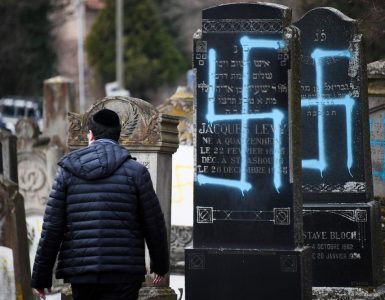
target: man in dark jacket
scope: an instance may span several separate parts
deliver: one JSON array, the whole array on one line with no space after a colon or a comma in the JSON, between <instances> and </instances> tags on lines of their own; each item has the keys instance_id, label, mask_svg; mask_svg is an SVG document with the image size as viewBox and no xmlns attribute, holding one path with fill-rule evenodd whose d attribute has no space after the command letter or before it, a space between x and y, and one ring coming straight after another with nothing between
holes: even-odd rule
<instances>
[{"instance_id":1,"label":"man in dark jacket","mask_svg":"<svg viewBox=\"0 0 385 300\"><path fill-rule=\"evenodd\" d=\"M121 128L119 117L114 111L103 109L91 116L88 123L89 131L88 136L89 146L72 152L64 156L58 163L59 167L46 208L42 232L33 269L31 286L37 296L45 298L45 289L50 289L52 284L52 272L58 252L56 278L63 278L65 282L71 283L74 300L121 299L137 299L139 289L146 273L144 243L146 239L151 260L151 272L155 272L154 283L159 283L168 271L169 265L167 236L164 218L147 169L131 157L127 150L118 144Z\"/></svg>"}]
</instances>

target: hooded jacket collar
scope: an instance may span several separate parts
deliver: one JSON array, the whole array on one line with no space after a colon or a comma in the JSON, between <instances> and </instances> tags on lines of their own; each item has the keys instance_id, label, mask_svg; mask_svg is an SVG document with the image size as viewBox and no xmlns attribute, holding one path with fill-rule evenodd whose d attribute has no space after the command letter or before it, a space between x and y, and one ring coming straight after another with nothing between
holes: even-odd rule
<instances>
[{"instance_id":1,"label":"hooded jacket collar","mask_svg":"<svg viewBox=\"0 0 385 300\"><path fill-rule=\"evenodd\" d=\"M57 164L65 169L75 176L88 180L101 179L109 176L117 169L128 159L132 158L128 151L117 143L108 143L97 140L89 146L72 152L66 155Z\"/></svg>"}]
</instances>

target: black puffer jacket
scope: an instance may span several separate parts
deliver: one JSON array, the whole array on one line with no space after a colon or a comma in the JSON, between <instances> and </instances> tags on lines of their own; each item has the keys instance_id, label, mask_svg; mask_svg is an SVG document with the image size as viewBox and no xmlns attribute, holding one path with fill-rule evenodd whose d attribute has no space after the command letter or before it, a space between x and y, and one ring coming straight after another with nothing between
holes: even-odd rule
<instances>
[{"instance_id":1,"label":"black puffer jacket","mask_svg":"<svg viewBox=\"0 0 385 300\"><path fill-rule=\"evenodd\" d=\"M31 286L35 288L47 288L52 286L52 271L58 251L59 253L56 277L72 283L114 283L136 281L143 281L145 272L144 238L146 239L151 259L151 271L161 275L168 272L169 263L167 237L164 218L148 172L144 166L133 160L127 150L119 145L101 141L97 141L87 147L70 153L62 158L46 208L42 233L34 263Z\"/></svg>"}]
</instances>

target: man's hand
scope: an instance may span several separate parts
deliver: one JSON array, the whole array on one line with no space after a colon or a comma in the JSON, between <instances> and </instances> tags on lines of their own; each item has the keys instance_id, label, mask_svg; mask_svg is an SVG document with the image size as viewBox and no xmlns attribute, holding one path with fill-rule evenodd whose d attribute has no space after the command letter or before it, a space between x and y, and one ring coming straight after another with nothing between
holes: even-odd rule
<instances>
[{"instance_id":1,"label":"man's hand","mask_svg":"<svg viewBox=\"0 0 385 300\"><path fill-rule=\"evenodd\" d=\"M153 280L153 284L158 284L162 282L164 278L165 277L154 273L154 275L155 275Z\"/></svg>"},{"instance_id":2,"label":"man's hand","mask_svg":"<svg viewBox=\"0 0 385 300\"><path fill-rule=\"evenodd\" d=\"M46 299L46 296L44 295L46 295L44 287L43 289L35 289L34 287L33 291L35 295L42 299ZM51 292L51 288L46 289L48 290L48 294L49 293Z\"/></svg>"}]
</instances>

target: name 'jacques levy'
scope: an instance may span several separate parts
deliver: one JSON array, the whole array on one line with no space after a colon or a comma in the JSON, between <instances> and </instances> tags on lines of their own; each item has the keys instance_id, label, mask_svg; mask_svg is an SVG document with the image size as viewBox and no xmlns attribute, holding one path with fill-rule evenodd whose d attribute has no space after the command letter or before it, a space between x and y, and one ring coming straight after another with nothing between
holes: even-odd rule
<instances>
[{"instance_id":1,"label":"name 'jacques levy'","mask_svg":"<svg viewBox=\"0 0 385 300\"><path fill-rule=\"evenodd\" d=\"M203 122L198 130L199 134L210 134L233 135L237 135L241 134L241 130L242 130L240 122L236 123L219 123L211 124ZM274 133L274 127L272 123L256 123L254 128L246 128L246 134L266 135L270 135Z\"/></svg>"}]
</instances>

